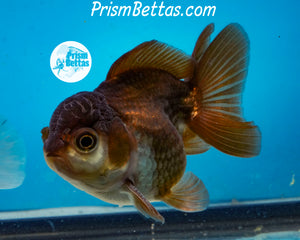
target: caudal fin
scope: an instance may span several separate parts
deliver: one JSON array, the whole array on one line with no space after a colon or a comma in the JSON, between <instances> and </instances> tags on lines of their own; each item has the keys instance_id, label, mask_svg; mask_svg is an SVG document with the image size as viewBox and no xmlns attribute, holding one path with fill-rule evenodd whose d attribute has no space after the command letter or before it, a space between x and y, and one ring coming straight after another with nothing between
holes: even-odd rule
<instances>
[{"instance_id":1,"label":"caudal fin","mask_svg":"<svg viewBox=\"0 0 300 240\"><path fill-rule=\"evenodd\" d=\"M21 186L24 180L25 176L25 164L26 160L25 147L25 143L21 137L14 128L10 122L6 120L7 119L0 115L0 189L13 189Z\"/></svg>"},{"instance_id":2,"label":"caudal fin","mask_svg":"<svg viewBox=\"0 0 300 240\"><path fill-rule=\"evenodd\" d=\"M247 122L242 118L241 99L241 95L247 73L249 58L249 41L247 35L239 24L231 24L224 28L210 45L209 38L213 30L213 26L211 23L203 32L200 36L196 44L193 56L197 63L195 76L190 82L194 86L189 99L194 102L194 106L188 126L206 142L223 152L232 155L242 157L250 157L258 155L260 151L261 135L257 126L252 122Z\"/></svg>"}]
</instances>

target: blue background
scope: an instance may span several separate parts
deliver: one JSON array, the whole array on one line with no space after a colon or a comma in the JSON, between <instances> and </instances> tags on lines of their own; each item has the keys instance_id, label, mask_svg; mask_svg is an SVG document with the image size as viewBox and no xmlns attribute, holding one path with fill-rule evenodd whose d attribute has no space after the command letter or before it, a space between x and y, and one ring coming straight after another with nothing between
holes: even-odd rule
<instances>
[{"instance_id":1,"label":"blue background","mask_svg":"<svg viewBox=\"0 0 300 240\"><path fill-rule=\"evenodd\" d=\"M261 1L257 0L239 1L230 0L198 1L187 0L165 1L165 5L195 6L200 5L215 5L217 9L214 17L107 17L91 16L92 1L6 1L1 3L0 14L0 66L1 86L0 90L1 114L7 117L25 139L27 152L26 178L23 185L14 190L0 190L0 210L15 210L70 206L103 205L107 204L76 189L62 179L48 168L43 157L40 129L48 125L53 111L59 103L67 97L77 92L96 88L104 79L112 63L121 55L144 41L156 39L176 47L190 54L197 38L204 27L211 22L215 22L215 35L230 22L238 22L244 27L249 36L251 45L249 71L243 96L244 114L247 120L254 120L260 127L262 134L262 151L258 157L247 159L232 157L213 149L201 155L188 157L187 170L191 170L204 181L208 189L212 202L229 202L233 199L242 200L274 199L296 197L300 197L299 108L299 68L300 62L299 1ZM87 47L92 56L92 67L88 77L77 83L65 83L55 77L50 68L50 55L54 48L63 41L78 41ZM119 1L115 0L113 4L132 5L132 1ZM145 5L152 5L154 1L141 1ZM106 6L111 1L101 1ZM290 185L294 174L295 183Z\"/></svg>"}]
</instances>

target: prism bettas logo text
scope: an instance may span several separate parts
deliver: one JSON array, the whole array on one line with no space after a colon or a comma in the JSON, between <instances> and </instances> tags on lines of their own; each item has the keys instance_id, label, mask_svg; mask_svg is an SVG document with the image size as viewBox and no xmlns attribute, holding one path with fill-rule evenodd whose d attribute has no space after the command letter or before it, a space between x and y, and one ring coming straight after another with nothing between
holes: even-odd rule
<instances>
[{"instance_id":1,"label":"prism bettas logo text","mask_svg":"<svg viewBox=\"0 0 300 240\"><path fill-rule=\"evenodd\" d=\"M55 76L61 80L65 82L76 82L82 80L89 73L92 63L91 56L87 48L81 44L77 42L72 41L68 41L60 44L54 49L51 55L50 62L51 69Z\"/></svg>"}]
</instances>

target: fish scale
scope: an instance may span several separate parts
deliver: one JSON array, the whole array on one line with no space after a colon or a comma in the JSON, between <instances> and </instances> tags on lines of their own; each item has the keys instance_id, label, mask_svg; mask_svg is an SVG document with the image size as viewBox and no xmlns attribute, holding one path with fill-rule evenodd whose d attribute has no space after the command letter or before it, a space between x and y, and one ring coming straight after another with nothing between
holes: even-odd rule
<instances>
[{"instance_id":1,"label":"fish scale","mask_svg":"<svg viewBox=\"0 0 300 240\"><path fill-rule=\"evenodd\" d=\"M152 147L155 153L155 160L157 163L157 174L158 178L153 180L153 185L159 189L159 197L163 197L167 193L168 193L171 187L176 184L181 177L183 173L185 168L186 160L184 153L183 155L183 150L182 141L179 134L174 135L174 129L170 124L169 128L171 129L168 131L164 131L154 138L156 139L153 144ZM160 138L161 134L165 136L164 138Z\"/></svg>"}]
</instances>

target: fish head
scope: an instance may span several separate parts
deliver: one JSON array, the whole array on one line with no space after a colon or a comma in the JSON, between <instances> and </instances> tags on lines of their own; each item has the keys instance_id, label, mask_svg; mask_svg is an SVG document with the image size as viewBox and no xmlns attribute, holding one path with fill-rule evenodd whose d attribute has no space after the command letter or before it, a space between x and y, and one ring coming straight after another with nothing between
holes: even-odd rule
<instances>
[{"instance_id":1,"label":"fish head","mask_svg":"<svg viewBox=\"0 0 300 240\"><path fill-rule=\"evenodd\" d=\"M44 141L44 156L49 167L53 170L61 175L65 175L71 178L76 179L83 177L90 177L105 173L105 166L108 159L107 142L107 138L105 134L91 127L81 127L73 129L66 127L62 134L52 134L50 127L42 130L44 136L48 134L48 136Z\"/></svg>"},{"instance_id":2,"label":"fish head","mask_svg":"<svg viewBox=\"0 0 300 240\"><path fill-rule=\"evenodd\" d=\"M49 167L60 175L66 176L73 179L84 178L92 178L107 174L110 165L109 163L108 136L112 121L115 117L115 113L107 104L104 96L99 93L91 92L80 92L63 101L55 110L50 121L50 125L42 130L42 137L44 144L44 156Z\"/></svg>"}]
</instances>

